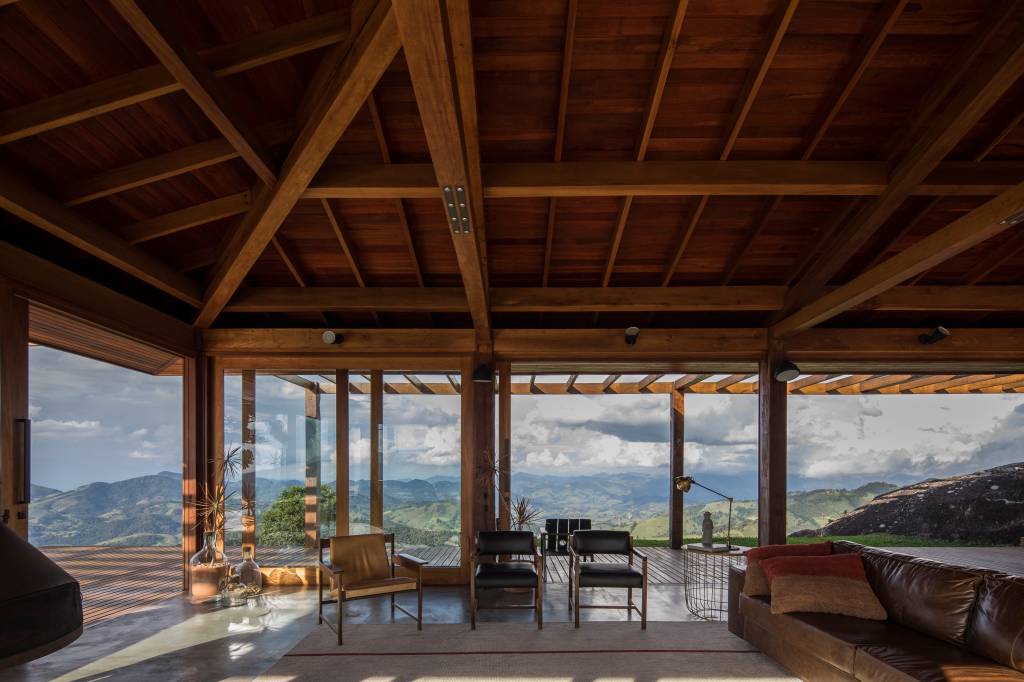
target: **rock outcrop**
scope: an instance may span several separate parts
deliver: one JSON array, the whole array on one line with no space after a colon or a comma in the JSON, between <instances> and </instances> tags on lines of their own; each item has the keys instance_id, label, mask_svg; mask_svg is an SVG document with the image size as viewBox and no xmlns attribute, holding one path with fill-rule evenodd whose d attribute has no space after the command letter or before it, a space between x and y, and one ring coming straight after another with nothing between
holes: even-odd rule
<instances>
[{"instance_id":1,"label":"rock outcrop","mask_svg":"<svg viewBox=\"0 0 1024 682\"><path fill-rule=\"evenodd\" d=\"M897 534L961 542L998 545L1017 544L1024 535L1024 462L942 479L930 479L881 494L862 506L815 531L800 531L800 535L848 536L875 533Z\"/></svg>"}]
</instances>

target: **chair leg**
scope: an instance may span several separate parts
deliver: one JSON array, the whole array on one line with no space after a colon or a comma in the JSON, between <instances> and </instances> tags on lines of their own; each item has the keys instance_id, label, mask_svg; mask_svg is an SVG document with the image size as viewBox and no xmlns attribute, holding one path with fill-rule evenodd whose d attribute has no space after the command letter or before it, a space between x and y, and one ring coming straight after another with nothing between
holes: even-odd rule
<instances>
[{"instance_id":1,"label":"chair leg","mask_svg":"<svg viewBox=\"0 0 1024 682\"><path fill-rule=\"evenodd\" d=\"M393 592L390 596L390 601L391 615L393 621L395 614L395 595Z\"/></svg>"},{"instance_id":2,"label":"chair leg","mask_svg":"<svg viewBox=\"0 0 1024 682\"><path fill-rule=\"evenodd\" d=\"M574 623L576 628L579 628L580 624L580 604L579 585L578 581L574 581L573 589L574 591Z\"/></svg>"},{"instance_id":3,"label":"chair leg","mask_svg":"<svg viewBox=\"0 0 1024 682\"><path fill-rule=\"evenodd\" d=\"M632 593L632 588L630 587L631 588L627 588L627 603L631 608L633 604ZM632 609L629 610L630 618L631 618Z\"/></svg>"},{"instance_id":4,"label":"chair leg","mask_svg":"<svg viewBox=\"0 0 1024 682\"><path fill-rule=\"evenodd\" d=\"M535 592L535 604L537 625L539 630L543 630L543 592L541 586L542 580L538 580L538 586Z\"/></svg>"},{"instance_id":5,"label":"chair leg","mask_svg":"<svg viewBox=\"0 0 1024 682\"><path fill-rule=\"evenodd\" d=\"M318 605L317 622L319 626L323 623L323 584L322 580L318 575Z\"/></svg>"},{"instance_id":6,"label":"chair leg","mask_svg":"<svg viewBox=\"0 0 1024 682\"><path fill-rule=\"evenodd\" d=\"M471 629L476 630L476 621L477 601L475 581L471 577L470 588L470 595Z\"/></svg>"},{"instance_id":7,"label":"chair leg","mask_svg":"<svg viewBox=\"0 0 1024 682\"><path fill-rule=\"evenodd\" d=\"M647 620L647 606L648 602L647 595L648 591L646 581L645 583L642 592L641 624L642 630L646 630Z\"/></svg>"},{"instance_id":8,"label":"chair leg","mask_svg":"<svg viewBox=\"0 0 1024 682\"><path fill-rule=\"evenodd\" d=\"M418 581L417 598L417 629L422 631L423 617L423 588L422 581Z\"/></svg>"},{"instance_id":9,"label":"chair leg","mask_svg":"<svg viewBox=\"0 0 1024 682\"><path fill-rule=\"evenodd\" d=\"M343 630L343 600L340 593L339 594L337 602L337 643L339 646L343 644L343 638L342 634Z\"/></svg>"}]
</instances>

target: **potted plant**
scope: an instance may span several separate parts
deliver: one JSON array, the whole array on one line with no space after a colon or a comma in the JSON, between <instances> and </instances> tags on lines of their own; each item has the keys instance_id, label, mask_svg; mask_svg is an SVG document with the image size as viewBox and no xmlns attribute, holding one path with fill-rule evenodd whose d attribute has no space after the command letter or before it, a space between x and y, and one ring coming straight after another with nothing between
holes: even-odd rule
<instances>
[{"instance_id":1,"label":"potted plant","mask_svg":"<svg viewBox=\"0 0 1024 682\"><path fill-rule=\"evenodd\" d=\"M228 575L229 567L222 552L217 546L217 536L223 534L228 500L235 496L237 491L227 492L225 476L236 477L240 467L241 448L237 446L228 450L221 461L210 460L209 464L214 473L212 485L203 486L196 502L196 519L195 528L202 527L204 531L204 543L201 549L192 556L189 561L190 581L190 599L194 602L211 601L219 596L223 582Z\"/></svg>"}]
</instances>

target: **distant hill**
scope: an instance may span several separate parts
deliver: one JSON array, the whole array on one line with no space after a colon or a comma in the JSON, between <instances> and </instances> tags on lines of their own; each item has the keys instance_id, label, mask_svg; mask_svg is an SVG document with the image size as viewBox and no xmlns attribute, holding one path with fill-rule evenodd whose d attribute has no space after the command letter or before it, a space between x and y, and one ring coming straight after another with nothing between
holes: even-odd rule
<instances>
[{"instance_id":1,"label":"distant hill","mask_svg":"<svg viewBox=\"0 0 1024 682\"><path fill-rule=\"evenodd\" d=\"M31 484L30 493L33 501L55 494L62 492L60 490L39 485Z\"/></svg>"},{"instance_id":2,"label":"distant hill","mask_svg":"<svg viewBox=\"0 0 1024 682\"><path fill-rule=\"evenodd\" d=\"M972 473L941 479L932 479L884 492L858 508L823 526L817 533L832 535L857 535L871 533L892 533L952 541L992 544L1016 544L1024 534L1024 461Z\"/></svg>"}]
</instances>

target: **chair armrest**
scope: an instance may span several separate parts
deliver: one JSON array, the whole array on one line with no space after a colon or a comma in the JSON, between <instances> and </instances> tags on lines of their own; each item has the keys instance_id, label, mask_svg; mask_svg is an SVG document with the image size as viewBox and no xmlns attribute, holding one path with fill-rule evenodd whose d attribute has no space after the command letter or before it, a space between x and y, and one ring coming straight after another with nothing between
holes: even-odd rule
<instances>
[{"instance_id":1,"label":"chair armrest","mask_svg":"<svg viewBox=\"0 0 1024 682\"><path fill-rule=\"evenodd\" d=\"M579 555L574 548L571 543L569 543L568 548L569 555L575 559L580 559Z\"/></svg>"},{"instance_id":2,"label":"chair armrest","mask_svg":"<svg viewBox=\"0 0 1024 682\"><path fill-rule=\"evenodd\" d=\"M330 576L332 583L335 579L339 579L343 572L342 567L321 560L318 563L318 572L321 574L326 571ZM338 580L340 586L340 579L339 581Z\"/></svg>"},{"instance_id":3,"label":"chair armrest","mask_svg":"<svg viewBox=\"0 0 1024 682\"><path fill-rule=\"evenodd\" d=\"M429 562L409 554L404 553L400 553L394 556L394 559L400 566L416 570L428 564Z\"/></svg>"},{"instance_id":4,"label":"chair armrest","mask_svg":"<svg viewBox=\"0 0 1024 682\"><path fill-rule=\"evenodd\" d=\"M647 555L639 551L635 548L631 548L631 553L643 561L648 561Z\"/></svg>"}]
</instances>

